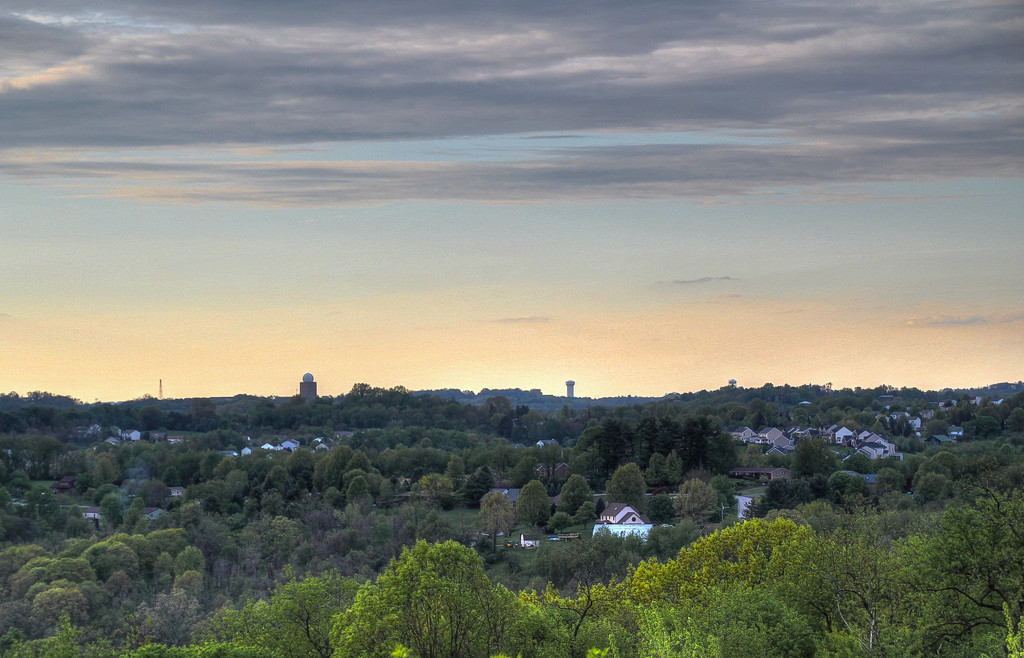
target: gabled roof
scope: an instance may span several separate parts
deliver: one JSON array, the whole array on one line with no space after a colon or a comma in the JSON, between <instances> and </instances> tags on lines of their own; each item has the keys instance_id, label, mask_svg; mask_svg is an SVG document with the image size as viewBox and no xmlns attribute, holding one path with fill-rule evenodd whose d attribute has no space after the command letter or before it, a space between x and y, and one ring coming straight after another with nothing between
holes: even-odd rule
<instances>
[{"instance_id":1,"label":"gabled roof","mask_svg":"<svg viewBox=\"0 0 1024 658\"><path fill-rule=\"evenodd\" d=\"M600 516L602 519L609 518L616 522L631 515L635 515L637 519L643 523L650 523L650 519L630 505L623 503L611 503L601 512Z\"/></svg>"},{"instance_id":2,"label":"gabled roof","mask_svg":"<svg viewBox=\"0 0 1024 658\"><path fill-rule=\"evenodd\" d=\"M495 492L500 492L507 496L513 504L515 504L519 496L521 489L517 488L493 488L488 491L488 494ZM483 497L482 495L481 500L482 502Z\"/></svg>"}]
</instances>

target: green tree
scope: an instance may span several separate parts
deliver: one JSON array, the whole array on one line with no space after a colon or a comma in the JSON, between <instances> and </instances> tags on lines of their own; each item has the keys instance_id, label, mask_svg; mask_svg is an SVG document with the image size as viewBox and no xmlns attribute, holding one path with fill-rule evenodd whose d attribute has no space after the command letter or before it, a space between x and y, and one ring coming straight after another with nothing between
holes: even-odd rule
<instances>
[{"instance_id":1,"label":"green tree","mask_svg":"<svg viewBox=\"0 0 1024 658\"><path fill-rule=\"evenodd\" d=\"M88 620L88 606L85 597L77 587L69 586L67 587L56 587L39 592L35 597L32 604L32 614L36 617L55 625L64 617L69 618L71 622L77 625L84 625Z\"/></svg>"},{"instance_id":2,"label":"green tree","mask_svg":"<svg viewBox=\"0 0 1024 658\"><path fill-rule=\"evenodd\" d=\"M809 478L815 475L822 475L827 477L839 469L839 462L836 454L823 439L806 438L799 441L793 453L792 474L793 478Z\"/></svg>"},{"instance_id":3,"label":"green tree","mask_svg":"<svg viewBox=\"0 0 1024 658\"><path fill-rule=\"evenodd\" d=\"M848 517L849 523L829 536L818 536L810 544L802 560L805 566L802 591L808 593L811 604L821 610L833 633L844 633L854 640L865 655L909 655L907 620L911 618L913 608L909 605L911 590L900 568L906 560L892 544L891 538L882 533L878 524L870 517Z\"/></svg>"},{"instance_id":4,"label":"green tree","mask_svg":"<svg viewBox=\"0 0 1024 658\"><path fill-rule=\"evenodd\" d=\"M648 468L645 472L645 480L651 487L659 487L664 486L669 483L668 473L666 467L666 457L660 453L655 453L650 456Z\"/></svg>"},{"instance_id":5,"label":"green tree","mask_svg":"<svg viewBox=\"0 0 1024 658\"><path fill-rule=\"evenodd\" d=\"M674 503L675 510L679 516L699 522L707 521L718 509L718 492L708 484L697 478L688 480L682 484Z\"/></svg>"},{"instance_id":6,"label":"green tree","mask_svg":"<svg viewBox=\"0 0 1024 658\"><path fill-rule=\"evenodd\" d=\"M887 467L879 468L876 478L876 483L879 494L892 493L904 493L906 485L906 478L901 472L893 468Z\"/></svg>"},{"instance_id":7,"label":"green tree","mask_svg":"<svg viewBox=\"0 0 1024 658\"><path fill-rule=\"evenodd\" d=\"M462 494L464 502L467 506L476 506L481 504L481 500L489 491L494 485L494 477L490 470L485 466L481 466L475 470L471 476L466 482L463 488Z\"/></svg>"},{"instance_id":8,"label":"green tree","mask_svg":"<svg viewBox=\"0 0 1024 658\"><path fill-rule=\"evenodd\" d=\"M418 489L429 504L438 506L444 509L450 509L454 503L454 486L452 480L445 476L435 473L431 473L421 477L417 484Z\"/></svg>"},{"instance_id":9,"label":"green tree","mask_svg":"<svg viewBox=\"0 0 1024 658\"><path fill-rule=\"evenodd\" d=\"M643 512L646 508L646 501L647 485L637 463L631 462L617 469L606 487L608 502L616 502L628 504L638 511Z\"/></svg>"},{"instance_id":10,"label":"green tree","mask_svg":"<svg viewBox=\"0 0 1024 658\"><path fill-rule=\"evenodd\" d=\"M751 443L746 446L741 458L741 465L744 467L762 467L767 466L768 461L761 446Z\"/></svg>"},{"instance_id":11,"label":"green tree","mask_svg":"<svg viewBox=\"0 0 1024 658\"><path fill-rule=\"evenodd\" d=\"M205 570L205 560L201 551L196 546L188 546L182 550L175 556L173 567L175 575L180 575L188 571L194 571L201 572Z\"/></svg>"},{"instance_id":12,"label":"green tree","mask_svg":"<svg viewBox=\"0 0 1024 658\"><path fill-rule=\"evenodd\" d=\"M125 528L129 531L136 526L139 521L144 518L145 504L143 499L136 497L132 502L124 513L123 522Z\"/></svg>"},{"instance_id":13,"label":"green tree","mask_svg":"<svg viewBox=\"0 0 1024 658\"><path fill-rule=\"evenodd\" d=\"M517 487L523 487L531 480L537 478L536 459L530 455L524 455L516 464L509 476L512 486Z\"/></svg>"},{"instance_id":14,"label":"green tree","mask_svg":"<svg viewBox=\"0 0 1024 658\"><path fill-rule=\"evenodd\" d=\"M562 487L557 505L557 510L571 514L575 514L583 503L588 502L593 502L593 494L584 477L578 474L571 474Z\"/></svg>"},{"instance_id":15,"label":"green tree","mask_svg":"<svg viewBox=\"0 0 1024 658\"><path fill-rule=\"evenodd\" d=\"M121 469L114 454L109 452L105 452L97 455L93 469L93 473L95 480L98 484L107 484L112 483L119 479L121 474Z\"/></svg>"},{"instance_id":16,"label":"green tree","mask_svg":"<svg viewBox=\"0 0 1024 658\"><path fill-rule=\"evenodd\" d=\"M346 500L351 503L367 504L371 502L372 498L366 478L362 474L358 474L348 480L348 485L345 496ZM446 501L451 499L451 492L448 492L447 496L441 501L442 505Z\"/></svg>"},{"instance_id":17,"label":"green tree","mask_svg":"<svg viewBox=\"0 0 1024 658\"><path fill-rule=\"evenodd\" d=\"M456 488L460 487L465 481L465 467L464 460L458 455L453 454L450 458L446 468L445 475L450 478L452 482L456 484Z\"/></svg>"},{"instance_id":18,"label":"green tree","mask_svg":"<svg viewBox=\"0 0 1024 658\"><path fill-rule=\"evenodd\" d=\"M915 566L922 578L926 604L926 629L934 646L976 635L979 631L998 632L1005 628L1007 621L1014 628L1019 626L1024 615L1024 528L1024 490L1019 489L1008 494L984 490L973 506L955 505L945 510L935 534L913 540L912 553L920 556L920 562Z\"/></svg>"},{"instance_id":19,"label":"green tree","mask_svg":"<svg viewBox=\"0 0 1024 658\"><path fill-rule=\"evenodd\" d=\"M138 413L139 421L143 430L148 431L154 430L162 426L165 421L165 416L164 412L154 405L148 405L141 408Z\"/></svg>"},{"instance_id":20,"label":"green tree","mask_svg":"<svg viewBox=\"0 0 1024 658\"><path fill-rule=\"evenodd\" d=\"M99 504L100 514L104 522L115 528L121 524L122 520L122 499L120 494L112 492L105 495Z\"/></svg>"},{"instance_id":21,"label":"green tree","mask_svg":"<svg viewBox=\"0 0 1024 658\"><path fill-rule=\"evenodd\" d=\"M683 462L678 456L675 450L671 450L667 456L665 462L666 486L674 486L680 483L683 477Z\"/></svg>"},{"instance_id":22,"label":"green tree","mask_svg":"<svg viewBox=\"0 0 1024 658\"><path fill-rule=\"evenodd\" d=\"M485 575L481 561L474 552L452 541L432 545L420 540L414 547L405 549L378 578L375 584L367 584L360 589L352 607L338 619L331 637L342 655L387 657L399 646L407 647L416 656L492 656L499 652L517 653L521 644L516 633L517 620L523 613L517 598L500 585L492 585Z\"/></svg>"},{"instance_id":23,"label":"green tree","mask_svg":"<svg viewBox=\"0 0 1024 658\"><path fill-rule=\"evenodd\" d=\"M266 648L285 658L313 656L321 658L330 658L336 649L331 639L333 618L349 609L354 601L359 586L353 581L342 577L337 571L331 571L299 580L288 569L287 580L276 587L267 601L251 602L240 610L225 610L213 623L215 637L238 646Z\"/></svg>"},{"instance_id":24,"label":"green tree","mask_svg":"<svg viewBox=\"0 0 1024 658\"><path fill-rule=\"evenodd\" d=\"M484 496L480 504L480 518L483 532L491 537L492 543L492 552L496 551L497 537L499 533L509 534L514 526L516 515L515 509L507 495L499 491L492 491Z\"/></svg>"},{"instance_id":25,"label":"green tree","mask_svg":"<svg viewBox=\"0 0 1024 658\"><path fill-rule=\"evenodd\" d=\"M675 512L673 502L671 497L665 494L661 494L653 497L650 502L648 511L648 515L652 522L658 524L663 524L670 523L675 516Z\"/></svg>"},{"instance_id":26,"label":"green tree","mask_svg":"<svg viewBox=\"0 0 1024 658\"><path fill-rule=\"evenodd\" d=\"M556 512L547 523L552 532L559 533L574 524L574 519L564 512Z\"/></svg>"},{"instance_id":27,"label":"green tree","mask_svg":"<svg viewBox=\"0 0 1024 658\"><path fill-rule=\"evenodd\" d=\"M521 490L516 505L519 518L534 527L542 525L547 521L550 515L550 504L546 488L539 480L530 480Z\"/></svg>"},{"instance_id":28,"label":"green tree","mask_svg":"<svg viewBox=\"0 0 1024 658\"><path fill-rule=\"evenodd\" d=\"M866 474L875 472L871 461L865 454L857 452L853 454L842 463L845 470L851 470L861 474Z\"/></svg>"}]
</instances>

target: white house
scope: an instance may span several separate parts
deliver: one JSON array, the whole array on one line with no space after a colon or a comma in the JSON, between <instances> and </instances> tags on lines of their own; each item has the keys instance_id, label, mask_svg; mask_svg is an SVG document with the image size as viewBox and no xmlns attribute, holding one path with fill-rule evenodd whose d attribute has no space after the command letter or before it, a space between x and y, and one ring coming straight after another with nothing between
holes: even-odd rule
<instances>
[{"instance_id":1,"label":"white house","mask_svg":"<svg viewBox=\"0 0 1024 658\"><path fill-rule=\"evenodd\" d=\"M287 439L280 443L281 447L290 451L297 449L301 444L297 440L291 439Z\"/></svg>"},{"instance_id":2,"label":"white house","mask_svg":"<svg viewBox=\"0 0 1024 658\"><path fill-rule=\"evenodd\" d=\"M834 433L834 439L836 444L843 444L850 440L855 434L853 431L844 426L836 429Z\"/></svg>"},{"instance_id":3,"label":"white house","mask_svg":"<svg viewBox=\"0 0 1024 658\"><path fill-rule=\"evenodd\" d=\"M757 433L749 427L745 427L745 426L731 432L733 439L744 442L744 443L759 442Z\"/></svg>"},{"instance_id":4,"label":"white house","mask_svg":"<svg viewBox=\"0 0 1024 658\"><path fill-rule=\"evenodd\" d=\"M871 441L864 443L857 448L857 452L863 454L871 459L879 459L889 457L896 457L902 460L902 456L895 445L881 437L874 435L875 439Z\"/></svg>"},{"instance_id":5,"label":"white house","mask_svg":"<svg viewBox=\"0 0 1024 658\"><path fill-rule=\"evenodd\" d=\"M521 536L520 544L522 548L538 548L540 544L540 539L538 535L533 534L529 534L523 533Z\"/></svg>"},{"instance_id":6,"label":"white house","mask_svg":"<svg viewBox=\"0 0 1024 658\"><path fill-rule=\"evenodd\" d=\"M781 429L774 427L766 427L759 430L760 443L769 443L777 445L776 441L783 440L789 440Z\"/></svg>"}]
</instances>

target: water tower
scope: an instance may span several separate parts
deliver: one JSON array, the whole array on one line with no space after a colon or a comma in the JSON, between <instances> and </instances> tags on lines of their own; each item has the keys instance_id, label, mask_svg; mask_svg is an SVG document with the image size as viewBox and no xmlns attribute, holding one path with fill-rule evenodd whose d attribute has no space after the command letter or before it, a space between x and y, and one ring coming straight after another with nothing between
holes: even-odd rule
<instances>
[{"instance_id":1,"label":"water tower","mask_svg":"<svg viewBox=\"0 0 1024 658\"><path fill-rule=\"evenodd\" d=\"M567 393L567 397L570 399L574 397L574 389L575 381L571 380L566 381Z\"/></svg>"},{"instance_id":2,"label":"water tower","mask_svg":"<svg viewBox=\"0 0 1024 658\"><path fill-rule=\"evenodd\" d=\"M308 373L304 374L300 383L299 394L306 399L312 400L317 398L317 385L312 374Z\"/></svg>"}]
</instances>

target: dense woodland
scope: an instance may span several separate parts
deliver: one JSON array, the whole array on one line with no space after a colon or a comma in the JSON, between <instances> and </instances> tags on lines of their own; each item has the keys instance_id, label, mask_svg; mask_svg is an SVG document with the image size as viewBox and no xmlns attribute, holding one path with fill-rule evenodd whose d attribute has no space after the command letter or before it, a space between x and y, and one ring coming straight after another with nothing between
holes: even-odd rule
<instances>
[{"instance_id":1,"label":"dense woodland","mask_svg":"<svg viewBox=\"0 0 1024 658\"><path fill-rule=\"evenodd\" d=\"M983 656L1024 655L1024 394L1018 384L961 392L890 388L834 390L829 386L726 388L635 404L601 406L567 399L561 409L540 411L499 394L470 405L439 394L358 385L339 398L143 400L94 405L47 393L0 395L0 651L4 656L174 657L439 656ZM738 443L726 430L738 427L824 428L834 424L877 433L899 446L903 459L874 460L809 435L790 455L765 455L765 446ZM590 532L605 504L629 503L658 523L646 540ZM736 466L786 466L792 479L740 482L727 474ZM517 546L523 533L579 533L579 540L542 542L536 550ZM934 447L923 440L961 426L963 439ZM749 521L738 518L738 492L756 498ZM515 508L503 494L487 494L495 486L521 488ZM928 411L932 417L917 431L904 419ZM261 448L288 439L300 444L292 451ZM72 475L74 483L64 490L50 486ZM139 430L139 441L122 438L127 430Z\"/></svg>"}]
</instances>

